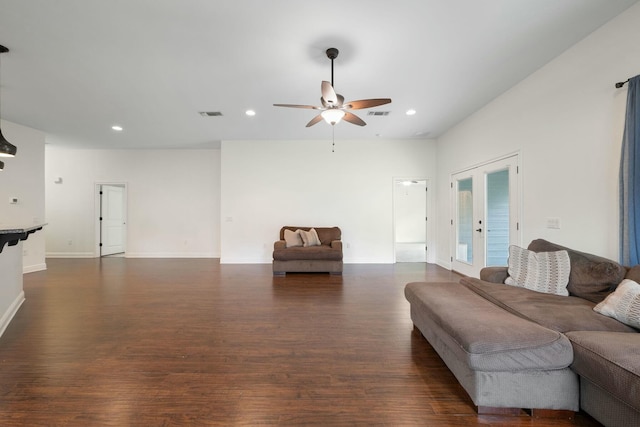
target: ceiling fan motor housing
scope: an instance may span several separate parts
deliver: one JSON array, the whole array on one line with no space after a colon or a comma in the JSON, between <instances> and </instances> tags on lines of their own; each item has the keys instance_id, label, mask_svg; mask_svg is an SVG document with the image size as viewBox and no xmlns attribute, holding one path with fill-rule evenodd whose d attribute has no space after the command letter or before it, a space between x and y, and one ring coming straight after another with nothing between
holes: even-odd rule
<instances>
[{"instance_id":1,"label":"ceiling fan motor housing","mask_svg":"<svg viewBox=\"0 0 640 427\"><path fill-rule=\"evenodd\" d=\"M333 60L338 57L339 52L340 51L336 48L330 48L326 50L326 54L329 59Z\"/></svg>"}]
</instances>

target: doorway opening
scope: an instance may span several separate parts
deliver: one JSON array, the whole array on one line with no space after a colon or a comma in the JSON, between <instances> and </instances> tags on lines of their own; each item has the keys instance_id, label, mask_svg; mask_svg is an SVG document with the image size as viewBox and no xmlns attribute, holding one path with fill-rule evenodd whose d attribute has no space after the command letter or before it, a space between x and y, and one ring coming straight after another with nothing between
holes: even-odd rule
<instances>
[{"instance_id":1,"label":"doorway opening","mask_svg":"<svg viewBox=\"0 0 640 427\"><path fill-rule=\"evenodd\" d=\"M427 180L423 178L413 179L394 178L393 204L394 208L394 246L395 262L428 262L428 240L427 219L428 195Z\"/></svg>"},{"instance_id":2,"label":"doorway opening","mask_svg":"<svg viewBox=\"0 0 640 427\"><path fill-rule=\"evenodd\" d=\"M126 242L127 230L126 226L127 208L127 187L126 183L97 183L96 188L96 253L98 257L113 256L124 256L126 252Z\"/></svg>"}]
</instances>

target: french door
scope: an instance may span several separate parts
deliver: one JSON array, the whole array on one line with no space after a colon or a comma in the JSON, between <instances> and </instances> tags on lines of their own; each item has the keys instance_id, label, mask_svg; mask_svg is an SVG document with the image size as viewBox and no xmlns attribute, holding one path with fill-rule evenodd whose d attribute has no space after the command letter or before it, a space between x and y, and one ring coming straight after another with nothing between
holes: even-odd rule
<instances>
[{"instance_id":1,"label":"french door","mask_svg":"<svg viewBox=\"0 0 640 427\"><path fill-rule=\"evenodd\" d=\"M453 204L452 233L452 269L465 275L477 277L484 266L507 266L509 244L520 245L519 216L518 155L506 158L481 165L452 175L451 183Z\"/></svg>"}]
</instances>

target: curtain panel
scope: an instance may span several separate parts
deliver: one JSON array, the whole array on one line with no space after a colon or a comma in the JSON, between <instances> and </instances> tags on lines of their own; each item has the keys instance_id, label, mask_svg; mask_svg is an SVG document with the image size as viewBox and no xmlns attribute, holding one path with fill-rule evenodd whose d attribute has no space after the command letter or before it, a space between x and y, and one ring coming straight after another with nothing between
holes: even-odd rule
<instances>
[{"instance_id":1,"label":"curtain panel","mask_svg":"<svg viewBox=\"0 0 640 427\"><path fill-rule=\"evenodd\" d=\"M624 133L623 137L619 180L620 202L620 260L623 265L631 266L640 264L640 150L640 142L640 75L629 79Z\"/></svg>"}]
</instances>

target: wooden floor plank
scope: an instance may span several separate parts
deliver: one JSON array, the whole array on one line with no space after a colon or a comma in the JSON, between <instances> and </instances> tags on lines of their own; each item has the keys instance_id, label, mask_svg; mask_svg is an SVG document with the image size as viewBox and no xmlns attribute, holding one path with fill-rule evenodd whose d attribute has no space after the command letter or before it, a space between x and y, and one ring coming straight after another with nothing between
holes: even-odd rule
<instances>
[{"instance_id":1,"label":"wooden floor plank","mask_svg":"<svg viewBox=\"0 0 640 427\"><path fill-rule=\"evenodd\" d=\"M513 417L478 415L463 389L422 336L413 329L403 288L410 281L457 281L459 276L438 267L421 263L386 265L345 265L343 276L323 274L292 274L273 278L270 265L222 265L212 259L102 259L48 259L48 270L25 275L25 302L0 340L0 426L50 426L329 425L538 426L599 426L586 414L578 413L574 420L536 419L525 415Z\"/></svg>"}]
</instances>

